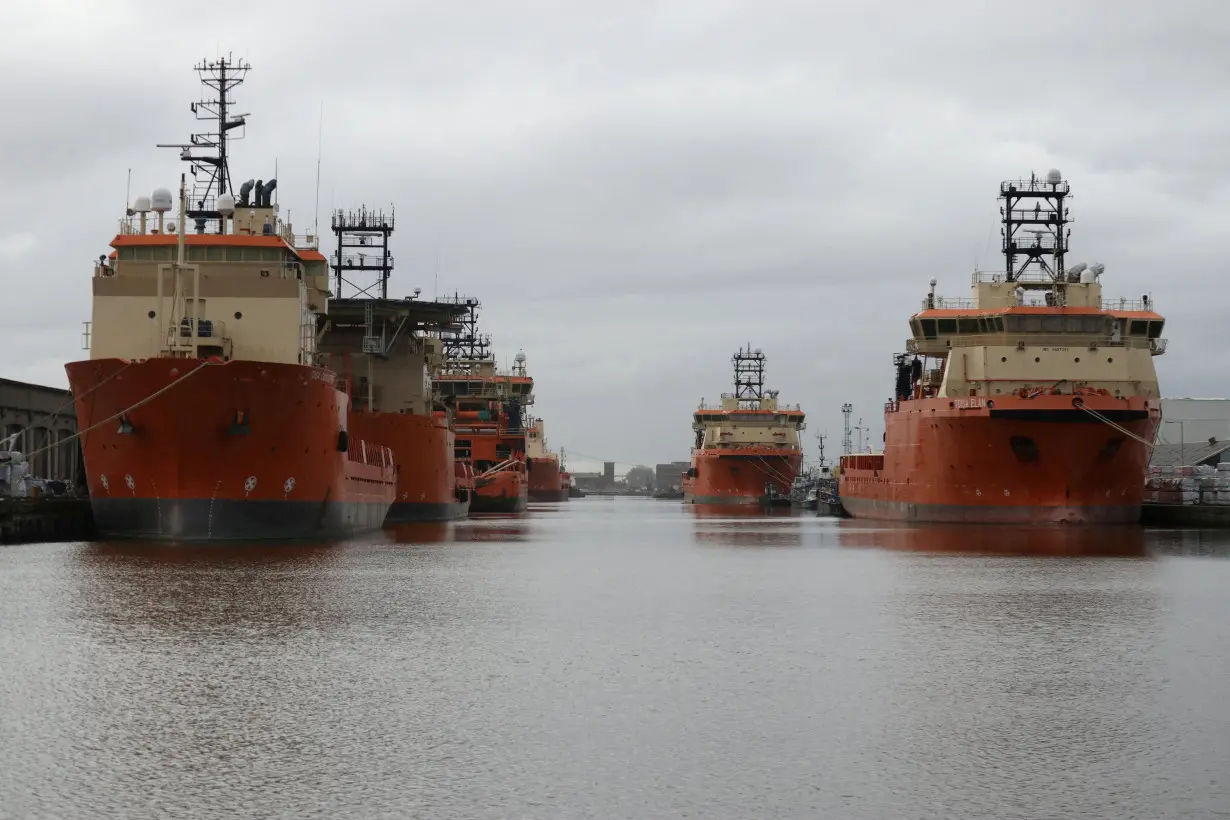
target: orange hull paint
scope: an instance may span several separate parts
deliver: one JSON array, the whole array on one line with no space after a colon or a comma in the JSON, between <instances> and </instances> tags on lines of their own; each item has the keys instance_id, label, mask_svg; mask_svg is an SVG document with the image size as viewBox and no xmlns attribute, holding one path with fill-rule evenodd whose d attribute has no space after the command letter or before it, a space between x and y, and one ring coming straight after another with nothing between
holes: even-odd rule
<instances>
[{"instance_id":1,"label":"orange hull paint","mask_svg":"<svg viewBox=\"0 0 1230 820\"><path fill-rule=\"evenodd\" d=\"M472 512L522 512L528 507L528 482L525 473L518 470L509 469L484 477L475 477L476 490L471 507Z\"/></svg>"},{"instance_id":2,"label":"orange hull paint","mask_svg":"<svg viewBox=\"0 0 1230 820\"><path fill-rule=\"evenodd\" d=\"M751 505L768 503L771 499L766 489L771 486L779 497L788 497L791 485L801 469L802 455L798 450L783 450L779 448L750 447L734 449L703 449L693 451L690 470L696 473L683 479L684 502L696 504L722 504Z\"/></svg>"},{"instance_id":3,"label":"orange hull paint","mask_svg":"<svg viewBox=\"0 0 1230 820\"><path fill-rule=\"evenodd\" d=\"M341 451L340 432L347 429L347 396L334 387L334 373L323 368L251 361L212 362L181 358L110 359L79 361L65 365L75 402L90 495L97 528L106 536L203 540L333 538L379 528L393 500L397 480L391 450L349 436L347 451Z\"/></svg>"},{"instance_id":4,"label":"orange hull paint","mask_svg":"<svg viewBox=\"0 0 1230 820\"><path fill-rule=\"evenodd\" d=\"M529 479L528 494L530 499L539 502L555 502L568 500L568 486L563 474L560 470L558 458L548 456L535 458L529 466Z\"/></svg>"},{"instance_id":5,"label":"orange hull paint","mask_svg":"<svg viewBox=\"0 0 1230 820\"><path fill-rule=\"evenodd\" d=\"M373 413L353 411L349 418L351 433L364 439L383 443L393 449L398 467L396 498L386 518L388 523L401 523L417 521L446 521L464 517L468 512L470 503L468 490L460 487L454 457L454 436L446 419L439 416L391 413Z\"/></svg>"},{"instance_id":6,"label":"orange hull paint","mask_svg":"<svg viewBox=\"0 0 1230 820\"><path fill-rule=\"evenodd\" d=\"M893 520L1000 523L1122 523L1139 521L1148 457L1146 446L1076 408L1073 395L1045 395L1030 399L1013 396L993 400L933 398L905 401L887 410L884 454L844 456L839 485L842 504L853 517ZM1160 418L1160 402L1146 399L1085 396L1078 400L1145 440L1153 440Z\"/></svg>"}]
</instances>

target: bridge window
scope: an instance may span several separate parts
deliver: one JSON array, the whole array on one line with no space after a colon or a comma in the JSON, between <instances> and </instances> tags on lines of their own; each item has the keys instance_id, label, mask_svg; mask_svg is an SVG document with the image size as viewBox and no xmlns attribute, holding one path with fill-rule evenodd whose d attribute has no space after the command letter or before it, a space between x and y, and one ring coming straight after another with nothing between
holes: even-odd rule
<instances>
[{"instance_id":1,"label":"bridge window","mask_svg":"<svg viewBox=\"0 0 1230 820\"><path fill-rule=\"evenodd\" d=\"M936 321L933 319L923 319L921 322L922 334L924 339L935 339L937 335L936 328Z\"/></svg>"},{"instance_id":2,"label":"bridge window","mask_svg":"<svg viewBox=\"0 0 1230 820\"><path fill-rule=\"evenodd\" d=\"M1084 317L1082 321L1082 325L1084 332L1091 333L1097 333L1103 331L1103 323L1100 317Z\"/></svg>"},{"instance_id":3,"label":"bridge window","mask_svg":"<svg viewBox=\"0 0 1230 820\"><path fill-rule=\"evenodd\" d=\"M1164 323L1163 321L1153 321L1149 323L1149 329L1148 334L1149 338L1154 339L1160 338Z\"/></svg>"},{"instance_id":4,"label":"bridge window","mask_svg":"<svg viewBox=\"0 0 1230 820\"><path fill-rule=\"evenodd\" d=\"M963 333L979 333L979 324L978 319L972 318L967 319L963 318L958 320L958 332Z\"/></svg>"},{"instance_id":5,"label":"bridge window","mask_svg":"<svg viewBox=\"0 0 1230 820\"><path fill-rule=\"evenodd\" d=\"M1035 316L1023 317L1023 330L1026 332L1042 332L1042 318Z\"/></svg>"},{"instance_id":6,"label":"bridge window","mask_svg":"<svg viewBox=\"0 0 1230 820\"><path fill-rule=\"evenodd\" d=\"M1064 317L1060 316L1044 316L1042 319L1042 328L1043 332L1052 333L1062 333L1064 329Z\"/></svg>"},{"instance_id":7,"label":"bridge window","mask_svg":"<svg viewBox=\"0 0 1230 820\"><path fill-rule=\"evenodd\" d=\"M938 319L938 332L941 334L952 334L957 332L957 321L954 319Z\"/></svg>"},{"instance_id":8,"label":"bridge window","mask_svg":"<svg viewBox=\"0 0 1230 820\"><path fill-rule=\"evenodd\" d=\"M1130 328L1129 335L1136 336L1146 336L1148 328L1148 321L1134 320L1130 324Z\"/></svg>"}]
</instances>

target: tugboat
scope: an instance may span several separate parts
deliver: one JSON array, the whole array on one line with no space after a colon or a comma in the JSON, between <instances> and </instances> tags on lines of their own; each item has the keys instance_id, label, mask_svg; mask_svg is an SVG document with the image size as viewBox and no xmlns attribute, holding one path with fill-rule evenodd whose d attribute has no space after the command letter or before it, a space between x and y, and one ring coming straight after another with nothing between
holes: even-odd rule
<instances>
[{"instance_id":1,"label":"tugboat","mask_svg":"<svg viewBox=\"0 0 1230 820\"><path fill-rule=\"evenodd\" d=\"M722 395L720 406L709 406L702 401L693 418L694 444L689 468L683 477L684 503L711 505L789 505L791 487L800 470L803 455L798 433L804 428L804 413L797 405L792 408L778 406L778 391L764 389L765 356L760 349L751 350L750 345L732 356L735 392Z\"/></svg>"},{"instance_id":2,"label":"tugboat","mask_svg":"<svg viewBox=\"0 0 1230 820\"><path fill-rule=\"evenodd\" d=\"M396 498L385 520L389 524L460 519L468 514L473 486L466 466L454 462L455 435L445 408L436 402L431 375L443 365L444 355L438 333L457 327L467 308L452 301L439 302L419 300L420 288L404 298L388 298L389 282L394 262L388 243L395 226L395 213L363 208L352 211L335 211L330 222L338 243L330 261L335 282L327 316L317 316L319 347L330 356L330 367L344 375L351 401L349 421L354 434L383 442L392 448L399 468Z\"/></svg>"},{"instance_id":3,"label":"tugboat","mask_svg":"<svg viewBox=\"0 0 1230 820\"><path fill-rule=\"evenodd\" d=\"M1101 278L1105 265L1080 263L1066 270L1069 185L1055 169L1042 178L1004 181L1000 187L1004 269L973 274L972 300L937 297L934 278L921 310L910 319L912 337L895 360L895 395L885 406L884 452L843 456L840 466L840 500L853 517L941 522L1084 523L1134 522L1139 519L1149 453L1161 416L1161 400L1153 357L1165 353L1164 322L1148 296L1103 302Z\"/></svg>"},{"instance_id":4,"label":"tugboat","mask_svg":"<svg viewBox=\"0 0 1230 820\"><path fill-rule=\"evenodd\" d=\"M524 511L528 507L529 485L525 408L533 404L533 380L527 375L525 353L518 352L511 373L500 372L490 351L490 338L475 331L480 303L476 299L454 296L453 301L466 307L466 314L461 320L461 330L440 335L447 357L442 370L435 375L434 384L442 403L455 418L455 458L459 466L472 476L474 490L470 508L471 513L512 513Z\"/></svg>"},{"instance_id":5,"label":"tugboat","mask_svg":"<svg viewBox=\"0 0 1230 820\"><path fill-rule=\"evenodd\" d=\"M245 181L233 195L228 148L232 132L246 126L246 115L232 116L231 91L244 80L249 64L225 59L203 62L195 67L211 96L191 106L198 119L210 121L211 129L176 147L195 176L190 202L185 176L181 175L177 220L166 218L176 203L165 187L135 199L110 246L94 266L92 316L84 334L91 358L65 365L75 402L93 516L101 536L203 541L340 537L380 527L393 500L396 479L394 454L384 443L350 435L349 397L316 348L316 316L328 310L328 272L314 236L298 236L279 218L275 179Z\"/></svg>"}]
</instances>

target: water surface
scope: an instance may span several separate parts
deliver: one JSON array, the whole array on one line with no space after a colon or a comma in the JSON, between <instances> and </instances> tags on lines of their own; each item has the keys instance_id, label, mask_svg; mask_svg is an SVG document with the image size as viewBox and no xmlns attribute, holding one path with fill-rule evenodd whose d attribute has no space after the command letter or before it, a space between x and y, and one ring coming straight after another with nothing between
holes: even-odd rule
<instances>
[{"instance_id":1,"label":"water surface","mask_svg":"<svg viewBox=\"0 0 1230 820\"><path fill-rule=\"evenodd\" d=\"M331 545L192 547L131 544L58 544L0 547L0 817L639 818L1191 818L1230 817L1230 533L1171 531L882 526L801 515L750 516L650 500L592 498L533 507L528 515L398 529L373 539Z\"/></svg>"}]
</instances>

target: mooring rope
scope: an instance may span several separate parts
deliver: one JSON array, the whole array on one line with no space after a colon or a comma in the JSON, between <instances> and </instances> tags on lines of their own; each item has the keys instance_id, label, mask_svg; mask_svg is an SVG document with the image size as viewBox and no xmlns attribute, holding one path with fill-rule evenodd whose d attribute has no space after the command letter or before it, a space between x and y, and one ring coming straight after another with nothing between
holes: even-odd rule
<instances>
[{"instance_id":1,"label":"mooring rope","mask_svg":"<svg viewBox=\"0 0 1230 820\"><path fill-rule=\"evenodd\" d=\"M107 418L100 421L83 430L81 430L60 442L36 450L25 455L27 462L33 457L61 445L72 441L106 424L119 418L151 401L207 366L220 366L225 363L219 362L203 361L196 367L154 392L139 401Z\"/></svg>"}]
</instances>

